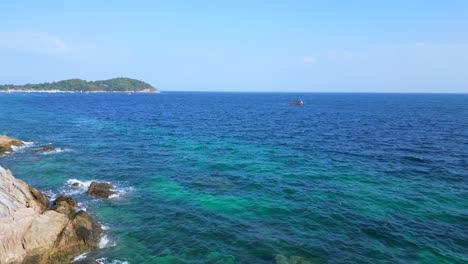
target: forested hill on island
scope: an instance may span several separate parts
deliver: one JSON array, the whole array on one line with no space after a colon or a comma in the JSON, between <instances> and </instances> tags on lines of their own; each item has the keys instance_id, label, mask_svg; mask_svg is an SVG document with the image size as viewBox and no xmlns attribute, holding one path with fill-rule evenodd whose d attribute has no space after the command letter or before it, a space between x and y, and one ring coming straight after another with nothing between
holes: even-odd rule
<instances>
[{"instance_id":1,"label":"forested hill on island","mask_svg":"<svg viewBox=\"0 0 468 264\"><path fill-rule=\"evenodd\" d=\"M133 79L121 77L123 78L115 78L107 80L97 81L87 81L79 79L72 79L49 83L48 83L17 85L0 85L0 91L29 91L33 92L38 91L49 91L78 92L159 92L156 88L145 82Z\"/></svg>"}]
</instances>

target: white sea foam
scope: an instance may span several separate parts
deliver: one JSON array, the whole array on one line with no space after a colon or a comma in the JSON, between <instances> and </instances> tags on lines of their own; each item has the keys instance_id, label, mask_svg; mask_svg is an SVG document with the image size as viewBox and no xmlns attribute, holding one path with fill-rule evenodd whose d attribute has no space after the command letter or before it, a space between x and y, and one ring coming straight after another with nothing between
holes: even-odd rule
<instances>
[{"instance_id":1,"label":"white sea foam","mask_svg":"<svg viewBox=\"0 0 468 264\"><path fill-rule=\"evenodd\" d=\"M111 190L115 192L116 193L109 196L110 199L117 198L124 196L127 193L133 190L133 188L131 187L123 187L117 186L117 188Z\"/></svg>"},{"instance_id":2,"label":"white sea foam","mask_svg":"<svg viewBox=\"0 0 468 264\"><path fill-rule=\"evenodd\" d=\"M75 257L73 260L73 262L74 262L85 259L87 257L87 253L84 253L80 255Z\"/></svg>"},{"instance_id":3,"label":"white sea foam","mask_svg":"<svg viewBox=\"0 0 468 264\"><path fill-rule=\"evenodd\" d=\"M16 146L11 146L12 150L15 152L21 152L25 149L31 147L35 145L35 142L30 142L22 141L24 142L20 145Z\"/></svg>"},{"instance_id":4,"label":"white sea foam","mask_svg":"<svg viewBox=\"0 0 468 264\"><path fill-rule=\"evenodd\" d=\"M65 191L66 194L71 195L82 193L84 193L88 190L91 183L96 180L83 181L76 179L70 179L66 181L69 188ZM112 195L108 198L113 199L121 197L130 191L134 190L133 189L132 187L124 187L120 185L122 184L115 184L106 181L106 183L111 183L114 187L114 189L110 189L116 193ZM73 186L73 184L78 184L77 186ZM103 182L98 180L97 182Z\"/></svg>"},{"instance_id":5,"label":"white sea foam","mask_svg":"<svg viewBox=\"0 0 468 264\"><path fill-rule=\"evenodd\" d=\"M90 185L94 180L84 181L83 181L76 179L72 178L67 180L67 184L71 187L77 189L83 189L87 190L88 189ZM78 183L78 186L74 187L73 184L75 184Z\"/></svg>"},{"instance_id":6,"label":"white sea foam","mask_svg":"<svg viewBox=\"0 0 468 264\"><path fill-rule=\"evenodd\" d=\"M74 150L67 148L55 148L54 150L42 152L41 154L43 155L47 155L60 153L67 152L71 152Z\"/></svg>"},{"instance_id":7,"label":"white sea foam","mask_svg":"<svg viewBox=\"0 0 468 264\"><path fill-rule=\"evenodd\" d=\"M77 211L81 210L86 212L87 210L87 208L82 204L84 203L78 202L77 205Z\"/></svg>"},{"instance_id":8,"label":"white sea foam","mask_svg":"<svg viewBox=\"0 0 468 264\"><path fill-rule=\"evenodd\" d=\"M107 258L100 258L95 260L100 264L129 264L129 262L127 261L116 260L108 261Z\"/></svg>"},{"instance_id":9,"label":"white sea foam","mask_svg":"<svg viewBox=\"0 0 468 264\"><path fill-rule=\"evenodd\" d=\"M102 248L107 248L116 246L116 242L112 241L106 234L103 234L100 239L99 246L99 248L104 249Z\"/></svg>"},{"instance_id":10,"label":"white sea foam","mask_svg":"<svg viewBox=\"0 0 468 264\"><path fill-rule=\"evenodd\" d=\"M65 194L70 195L74 195L82 193L85 193L88 189L93 180L86 181L82 181L77 179L68 179L67 182L68 187L65 191L64 189ZM76 184L77 182L78 186L73 186L73 184Z\"/></svg>"},{"instance_id":11,"label":"white sea foam","mask_svg":"<svg viewBox=\"0 0 468 264\"><path fill-rule=\"evenodd\" d=\"M58 194L51 190L46 190L42 192L48 197L50 201L54 201L58 196Z\"/></svg>"}]
</instances>

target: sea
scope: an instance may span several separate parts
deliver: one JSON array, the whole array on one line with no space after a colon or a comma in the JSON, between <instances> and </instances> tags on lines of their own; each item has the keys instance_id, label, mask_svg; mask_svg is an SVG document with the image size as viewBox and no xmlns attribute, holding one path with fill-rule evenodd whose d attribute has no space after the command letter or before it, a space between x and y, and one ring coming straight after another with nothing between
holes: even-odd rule
<instances>
[{"instance_id":1,"label":"sea","mask_svg":"<svg viewBox=\"0 0 468 264\"><path fill-rule=\"evenodd\" d=\"M468 94L377 94L355 93L246 93L164 92L159 94L93 93L0 93L0 134L24 140L26 144L0 158L0 165L13 171L14 175L53 198L63 193L71 196L105 228L99 249L76 258L96 259L100 263L255 263L263 264L370 263L468 263ZM110 182L118 192L109 199L95 199L84 195L90 181ZM56 151L36 153L43 145L53 146ZM290 100L304 100L304 106L290 106ZM81 182L81 188L71 188L74 182Z\"/></svg>"}]
</instances>

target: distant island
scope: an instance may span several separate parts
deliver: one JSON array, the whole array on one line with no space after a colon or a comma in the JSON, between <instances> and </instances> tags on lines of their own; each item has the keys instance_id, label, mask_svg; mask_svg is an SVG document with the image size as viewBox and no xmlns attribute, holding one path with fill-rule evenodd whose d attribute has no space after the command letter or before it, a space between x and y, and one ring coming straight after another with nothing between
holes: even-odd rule
<instances>
[{"instance_id":1,"label":"distant island","mask_svg":"<svg viewBox=\"0 0 468 264\"><path fill-rule=\"evenodd\" d=\"M48 83L17 85L0 85L0 92L149 92L159 92L157 89L149 84L139 80L121 77L107 80L97 81L87 81L79 79L72 79L49 83Z\"/></svg>"}]
</instances>

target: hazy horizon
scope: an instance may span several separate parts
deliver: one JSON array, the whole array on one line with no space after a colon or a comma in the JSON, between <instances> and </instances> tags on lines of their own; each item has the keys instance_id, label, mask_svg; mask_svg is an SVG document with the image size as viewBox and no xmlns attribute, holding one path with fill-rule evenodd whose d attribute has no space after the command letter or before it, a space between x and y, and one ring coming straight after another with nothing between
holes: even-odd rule
<instances>
[{"instance_id":1,"label":"hazy horizon","mask_svg":"<svg viewBox=\"0 0 468 264\"><path fill-rule=\"evenodd\" d=\"M100 80L123 76L143 80L163 91L270 92L445 93L468 93L468 16L468 1L439 2L435 1L365 1L328 3L319 1L299 1L292 3L273 1L246 1L224 2L200 1L173 1L169 3L160 1L116 2L111 3L86 1L76 3L54 1L38 2L25 1L4 3L0 26L0 84L17 84L51 82L75 78L87 80Z\"/></svg>"}]
</instances>

